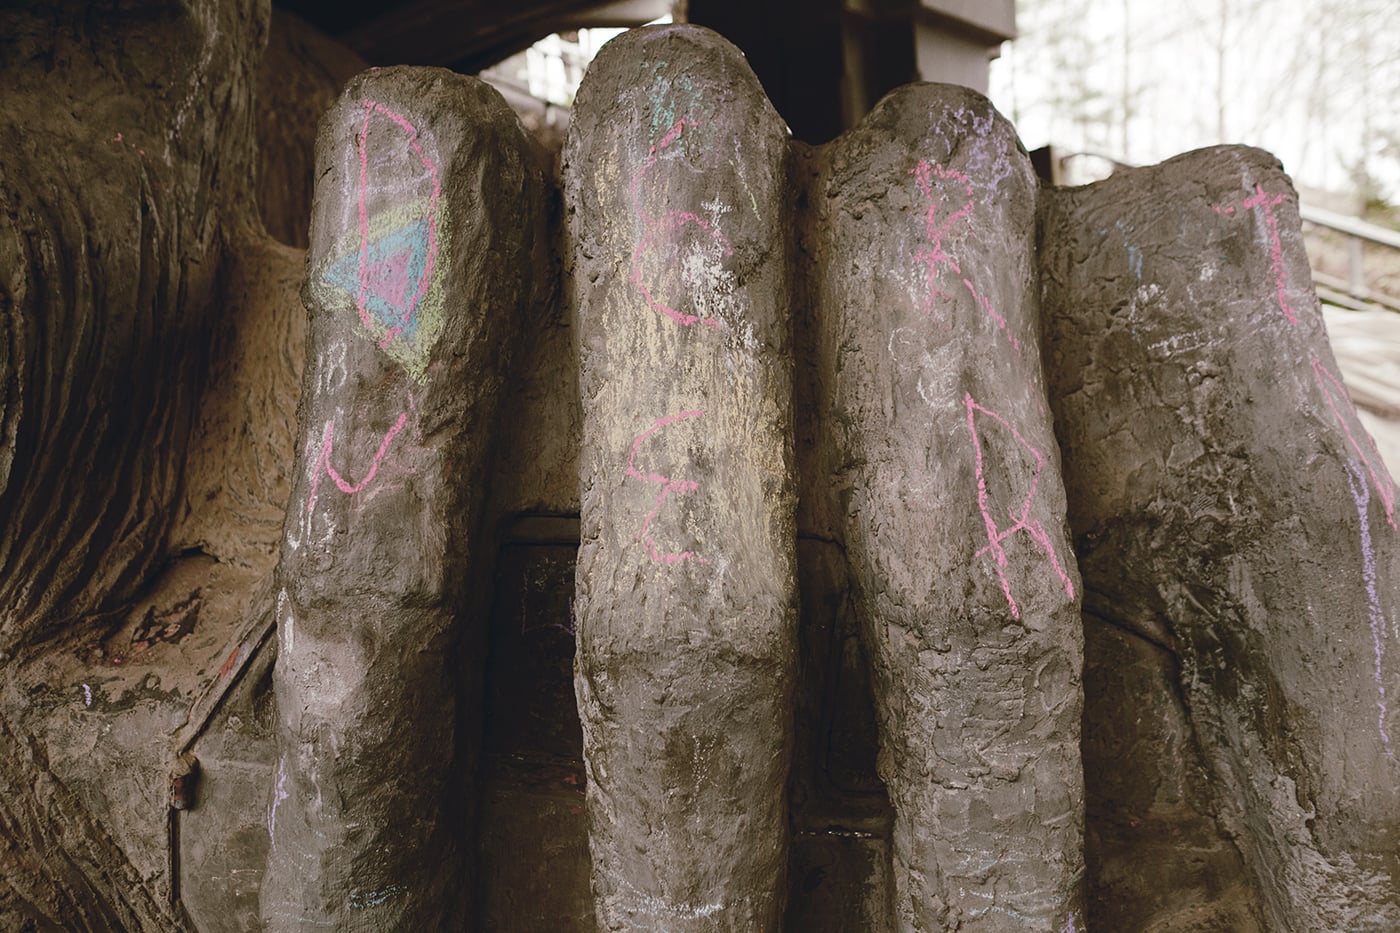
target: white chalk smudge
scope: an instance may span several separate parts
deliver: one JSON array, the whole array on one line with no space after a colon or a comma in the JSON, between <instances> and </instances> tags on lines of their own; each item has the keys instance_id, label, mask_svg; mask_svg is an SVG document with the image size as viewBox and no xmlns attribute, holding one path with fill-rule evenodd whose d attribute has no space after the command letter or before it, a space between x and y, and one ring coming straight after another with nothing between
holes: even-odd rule
<instances>
[{"instance_id":1,"label":"white chalk smudge","mask_svg":"<svg viewBox=\"0 0 1400 933\"><path fill-rule=\"evenodd\" d=\"M629 909L652 916L666 916L681 920L695 920L707 918L725 909L725 905L721 902L699 905L687 903L674 903L664 898L642 892L623 879L622 883L630 893L623 894L622 899Z\"/></svg>"},{"instance_id":2,"label":"white chalk smudge","mask_svg":"<svg viewBox=\"0 0 1400 933\"><path fill-rule=\"evenodd\" d=\"M277 610L285 651L289 653L294 650L294 617L290 607L288 594L284 587L279 593L277 601Z\"/></svg>"},{"instance_id":3,"label":"white chalk smudge","mask_svg":"<svg viewBox=\"0 0 1400 933\"><path fill-rule=\"evenodd\" d=\"M276 849L275 834L276 818L279 805L283 800L287 799L289 795L286 789L287 776L285 766L285 758L279 758L277 779L274 791L274 795L267 821L270 841L273 849Z\"/></svg>"}]
</instances>

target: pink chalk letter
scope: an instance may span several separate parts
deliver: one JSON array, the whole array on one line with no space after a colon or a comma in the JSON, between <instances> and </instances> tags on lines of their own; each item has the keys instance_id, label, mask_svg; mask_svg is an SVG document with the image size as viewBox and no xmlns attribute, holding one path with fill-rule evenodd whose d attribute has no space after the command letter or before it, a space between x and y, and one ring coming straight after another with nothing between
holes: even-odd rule
<instances>
[{"instance_id":1,"label":"pink chalk letter","mask_svg":"<svg viewBox=\"0 0 1400 933\"><path fill-rule=\"evenodd\" d=\"M320 478L323 472L328 475L340 491L348 495L359 492L370 484L377 474L390 446L407 422L408 412L403 412L384 436L365 476L357 483L352 483L343 477L332 464L334 421L326 421L321 449L313 475L311 488L306 511L311 512L314 508L318 492Z\"/></svg>"},{"instance_id":2,"label":"pink chalk letter","mask_svg":"<svg viewBox=\"0 0 1400 933\"><path fill-rule=\"evenodd\" d=\"M665 427L683 420L701 417L705 412L698 410L690 410L657 419L652 426L634 438L626 469L626 476L662 486L653 507L646 516L636 537L649 559L657 563L674 564L690 559L705 564L705 559L693 551L663 552L657 546L652 535L652 527L666 501L672 493L686 493L695 491L700 487L696 481L676 479L654 472L642 472L635 464L642 445L653 435Z\"/></svg>"},{"instance_id":3,"label":"pink chalk letter","mask_svg":"<svg viewBox=\"0 0 1400 933\"><path fill-rule=\"evenodd\" d=\"M1021 619L1020 609L1005 573L1007 558L1001 543L1019 532L1025 532L1046 556L1053 572L1062 584L1068 598L1073 599L1075 595L1072 579L1060 562L1048 535L1040 522L1031 517L1041 473L1046 463L1045 456L1002 417L976 403L970 394L965 394L965 404L968 426L975 450L978 506L984 521L988 544L976 552L976 558L989 553L993 556L996 573L1014 618ZM977 426L978 416L990 419L1008 431L1017 443L1033 457L1035 463L1030 483L1018 513L1011 509L1007 510L1012 523L1005 531L999 528L991 512L985 472L983 447Z\"/></svg>"},{"instance_id":4,"label":"pink chalk letter","mask_svg":"<svg viewBox=\"0 0 1400 933\"><path fill-rule=\"evenodd\" d=\"M1260 209L1269 240L1269 250L1279 306L1289 323L1296 325L1298 320L1297 314L1286 293L1286 280L1281 240L1277 220L1272 209L1286 200L1283 194L1267 194L1260 183L1255 184L1255 194L1241 202L1238 208L1231 206L1214 206L1215 213L1228 217L1240 211Z\"/></svg>"},{"instance_id":5,"label":"pink chalk letter","mask_svg":"<svg viewBox=\"0 0 1400 933\"><path fill-rule=\"evenodd\" d=\"M940 271L946 268L958 279L981 309L1009 339L1014 349L1019 350L1019 340L1010 330L1005 319L962 270L959 264L944 248L944 239L958 222L969 220L975 208L971 178L964 173L922 160L911 172L927 204L923 217L924 235L930 245L915 252L914 259L926 266L927 295L922 310L931 315L935 298L947 300L952 296L938 286ZM961 188L967 200L940 221L939 216L940 203L935 191L935 180L951 181Z\"/></svg>"}]
</instances>

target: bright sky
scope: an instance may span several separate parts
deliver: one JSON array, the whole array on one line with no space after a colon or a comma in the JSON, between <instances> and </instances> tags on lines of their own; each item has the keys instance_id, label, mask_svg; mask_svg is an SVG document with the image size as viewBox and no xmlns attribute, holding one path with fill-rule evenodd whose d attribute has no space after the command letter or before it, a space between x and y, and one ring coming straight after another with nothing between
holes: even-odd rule
<instances>
[{"instance_id":1,"label":"bright sky","mask_svg":"<svg viewBox=\"0 0 1400 933\"><path fill-rule=\"evenodd\" d=\"M1363 162L1391 201L1400 201L1400 0L1018 0L1019 39L1004 46L1002 58L992 64L991 98L1016 125L1029 149L1051 142L1074 151L1092 151L1133 163L1155 162L1183 151L1220 142L1248 143L1274 151L1299 184L1336 190L1353 189L1351 170Z\"/></svg>"}]
</instances>

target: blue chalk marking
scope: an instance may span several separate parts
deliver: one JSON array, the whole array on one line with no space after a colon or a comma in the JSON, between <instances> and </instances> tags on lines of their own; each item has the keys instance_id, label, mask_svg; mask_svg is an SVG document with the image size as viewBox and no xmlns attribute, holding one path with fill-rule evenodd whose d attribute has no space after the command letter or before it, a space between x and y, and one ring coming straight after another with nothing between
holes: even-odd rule
<instances>
[{"instance_id":1,"label":"blue chalk marking","mask_svg":"<svg viewBox=\"0 0 1400 933\"><path fill-rule=\"evenodd\" d=\"M1127 250L1129 267L1139 281L1142 277L1142 267L1143 257L1140 249L1128 242L1128 235L1133 231L1120 219L1114 223Z\"/></svg>"},{"instance_id":2,"label":"blue chalk marking","mask_svg":"<svg viewBox=\"0 0 1400 933\"><path fill-rule=\"evenodd\" d=\"M428 220L423 218L393 230L368 242L363 260L358 249L333 262L323 274L326 283L353 296L359 296L363 287L364 309L387 329L400 329L401 336L410 344L415 339L419 323L417 297L430 250Z\"/></svg>"}]
</instances>

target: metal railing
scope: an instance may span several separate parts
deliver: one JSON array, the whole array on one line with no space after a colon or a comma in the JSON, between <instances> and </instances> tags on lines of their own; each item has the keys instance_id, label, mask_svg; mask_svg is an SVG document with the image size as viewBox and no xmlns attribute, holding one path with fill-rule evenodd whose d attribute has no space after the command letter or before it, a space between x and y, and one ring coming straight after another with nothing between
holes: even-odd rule
<instances>
[{"instance_id":1,"label":"metal railing","mask_svg":"<svg viewBox=\"0 0 1400 933\"><path fill-rule=\"evenodd\" d=\"M1364 249L1367 243L1389 249L1394 266L1400 267L1400 233L1356 218L1301 204L1298 212L1305 223L1344 236L1346 244L1348 273L1345 279L1319 271L1314 261L1313 278L1320 300L1361 311L1377 306L1400 313L1400 300L1370 287L1365 274Z\"/></svg>"},{"instance_id":2,"label":"metal railing","mask_svg":"<svg viewBox=\"0 0 1400 933\"><path fill-rule=\"evenodd\" d=\"M1400 276L1400 232L1353 217L1300 203L1299 216L1312 230L1325 235L1343 237L1346 253L1347 274L1344 278L1322 271L1322 250L1309 249L1312 278L1320 300L1326 303L1355 310L1383 309L1400 313L1400 297L1371 287L1365 268L1366 250L1371 247L1372 259L1388 266L1394 275ZM1043 163L1037 169L1054 184L1082 184L1106 178L1117 170L1134 167L1114 156L1097 151L1069 151L1051 146L1032 154L1033 161L1039 156ZM1381 247L1383 259L1376 257L1374 247Z\"/></svg>"}]
</instances>

